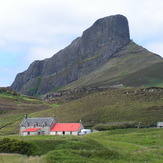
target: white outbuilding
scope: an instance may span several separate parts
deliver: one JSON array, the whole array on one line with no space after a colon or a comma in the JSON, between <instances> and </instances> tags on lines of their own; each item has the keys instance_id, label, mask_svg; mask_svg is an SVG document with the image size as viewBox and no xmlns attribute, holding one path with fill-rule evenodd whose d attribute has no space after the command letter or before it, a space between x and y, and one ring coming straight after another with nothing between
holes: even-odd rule
<instances>
[{"instance_id":1,"label":"white outbuilding","mask_svg":"<svg viewBox=\"0 0 163 163\"><path fill-rule=\"evenodd\" d=\"M163 128L163 122L157 122L157 128Z\"/></svg>"},{"instance_id":2,"label":"white outbuilding","mask_svg":"<svg viewBox=\"0 0 163 163\"><path fill-rule=\"evenodd\" d=\"M83 125L80 123L55 123L51 129L50 131L50 135L79 135L79 134L83 128Z\"/></svg>"}]
</instances>

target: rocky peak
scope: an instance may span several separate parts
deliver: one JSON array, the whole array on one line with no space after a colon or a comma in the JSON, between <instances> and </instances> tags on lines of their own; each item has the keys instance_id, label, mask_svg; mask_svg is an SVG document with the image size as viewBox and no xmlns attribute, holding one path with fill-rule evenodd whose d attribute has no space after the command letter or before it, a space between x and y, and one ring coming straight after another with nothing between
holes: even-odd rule
<instances>
[{"instance_id":1,"label":"rocky peak","mask_svg":"<svg viewBox=\"0 0 163 163\"><path fill-rule=\"evenodd\" d=\"M89 73L109 60L114 53L120 50L124 45L128 44L130 40L128 22L125 16L119 15L114 15L97 20L91 27L84 31L82 36L73 41L69 46L55 54L54 56L48 59L41 61L37 61L33 62L25 72L18 74L14 82L11 87L12 88L17 91L24 94L31 95L39 94L43 94L53 89L59 88L68 84L73 81L78 79Z\"/></svg>"}]
</instances>

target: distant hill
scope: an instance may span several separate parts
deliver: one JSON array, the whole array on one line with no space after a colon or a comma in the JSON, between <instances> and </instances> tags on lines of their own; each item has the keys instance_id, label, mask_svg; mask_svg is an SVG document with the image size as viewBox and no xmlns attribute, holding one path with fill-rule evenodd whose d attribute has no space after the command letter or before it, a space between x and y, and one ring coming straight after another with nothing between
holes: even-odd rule
<instances>
[{"instance_id":1,"label":"distant hill","mask_svg":"<svg viewBox=\"0 0 163 163\"><path fill-rule=\"evenodd\" d=\"M103 18L98 20L89 28L83 32L82 36L74 40L69 46L55 54L55 55L48 59L33 62L26 71L18 74L14 82L11 86L11 88L23 94L30 95L41 95L53 90L54 91L60 89L60 88L65 89L69 88L93 86L110 86L119 84L123 84L125 86L143 86L150 83L152 86L153 77L148 78L149 82L139 82L139 84L135 84L135 79L131 80L130 79L130 83L123 81L131 74L143 69L147 68L154 64L158 62L163 62L162 58L155 54L150 52L134 43L130 38L128 23L127 18L121 15L115 15ZM160 79L153 79L158 81L158 85L160 85ZM136 79L140 78L137 74ZM143 80L147 79L145 75Z\"/></svg>"}]
</instances>

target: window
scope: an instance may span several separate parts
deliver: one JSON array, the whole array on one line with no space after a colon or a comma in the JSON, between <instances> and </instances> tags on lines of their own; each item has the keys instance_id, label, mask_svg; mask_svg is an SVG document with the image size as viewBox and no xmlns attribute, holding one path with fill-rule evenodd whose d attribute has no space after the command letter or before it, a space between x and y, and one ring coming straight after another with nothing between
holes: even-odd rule
<instances>
[{"instance_id":1,"label":"window","mask_svg":"<svg viewBox=\"0 0 163 163\"><path fill-rule=\"evenodd\" d=\"M47 125L46 122L43 122L42 125L44 127Z\"/></svg>"},{"instance_id":2,"label":"window","mask_svg":"<svg viewBox=\"0 0 163 163\"><path fill-rule=\"evenodd\" d=\"M28 127L29 125L29 123L27 121L25 124L25 127Z\"/></svg>"},{"instance_id":3,"label":"window","mask_svg":"<svg viewBox=\"0 0 163 163\"><path fill-rule=\"evenodd\" d=\"M34 128L39 125L38 124L36 121L34 124Z\"/></svg>"}]
</instances>

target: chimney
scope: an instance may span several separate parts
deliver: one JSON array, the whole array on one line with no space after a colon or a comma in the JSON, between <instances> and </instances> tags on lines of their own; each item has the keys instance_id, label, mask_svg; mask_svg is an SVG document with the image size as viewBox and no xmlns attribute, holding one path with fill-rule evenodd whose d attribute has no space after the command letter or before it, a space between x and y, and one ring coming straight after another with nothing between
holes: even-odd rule
<instances>
[{"instance_id":1,"label":"chimney","mask_svg":"<svg viewBox=\"0 0 163 163\"><path fill-rule=\"evenodd\" d=\"M25 114L25 117L23 118L27 119L28 118L28 114Z\"/></svg>"},{"instance_id":2,"label":"chimney","mask_svg":"<svg viewBox=\"0 0 163 163\"><path fill-rule=\"evenodd\" d=\"M53 121L54 119L57 123L57 119L55 115L53 114L52 119L53 117Z\"/></svg>"}]
</instances>

